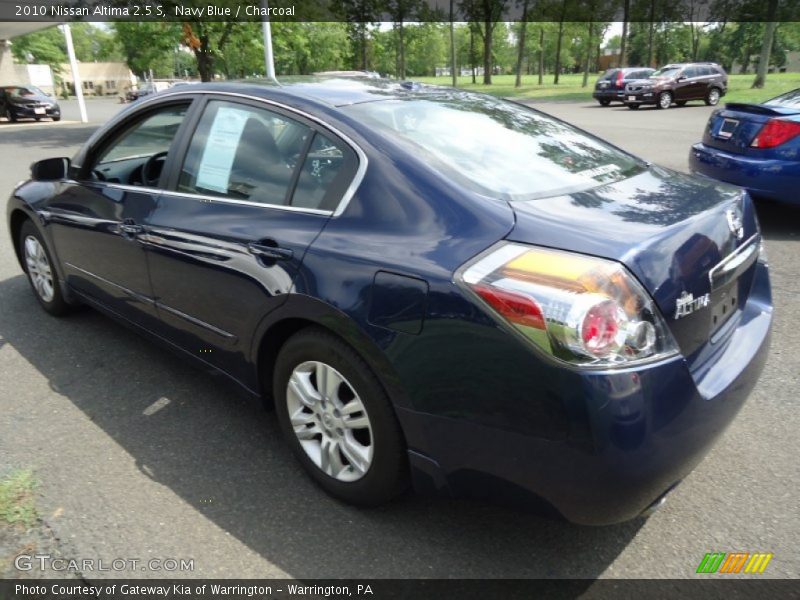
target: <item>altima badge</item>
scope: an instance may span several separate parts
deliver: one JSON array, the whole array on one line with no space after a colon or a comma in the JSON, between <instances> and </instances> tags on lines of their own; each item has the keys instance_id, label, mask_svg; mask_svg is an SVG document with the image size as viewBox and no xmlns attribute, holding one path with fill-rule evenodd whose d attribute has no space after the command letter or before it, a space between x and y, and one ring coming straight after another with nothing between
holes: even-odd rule
<instances>
[{"instance_id":1,"label":"altima badge","mask_svg":"<svg viewBox=\"0 0 800 600\"><path fill-rule=\"evenodd\" d=\"M744 230L742 218L735 210L731 209L731 210L726 211L727 222L730 230L736 237L739 240L743 239L744 235Z\"/></svg>"},{"instance_id":2,"label":"altima badge","mask_svg":"<svg viewBox=\"0 0 800 600\"><path fill-rule=\"evenodd\" d=\"M707 293L697 298L694 298L693 294L684 291L681 296L677 299L675 317L676 320L689 315L698 310L707 307L710 303L710 294Z\"/></svg>"}]
</instances>

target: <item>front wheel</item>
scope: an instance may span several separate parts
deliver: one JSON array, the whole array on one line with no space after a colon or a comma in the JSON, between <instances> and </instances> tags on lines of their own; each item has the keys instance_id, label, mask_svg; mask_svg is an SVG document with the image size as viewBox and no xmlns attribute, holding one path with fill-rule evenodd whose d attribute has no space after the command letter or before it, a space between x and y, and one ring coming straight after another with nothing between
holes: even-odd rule
<instances>
[{"instance_id":1,"label":"front wheel","mask_svg":"<svg viewBox=\"0 0 800 600\"><path fill-rule=\"evenodd\" d=\"M672 101L672 94L669 92L661 92L658 97L657 107L660 109L667 109L671 107Z\"/></svg>"},{"instance_id":2,"label":"front wheel","mask_svg":"<svg viewBox=\"0 0 800 600\"><path fill-rule=\"evenodd\" d=\"M599 101L598 99L599 104L604 107L609 106L611 101L607 99L600 99Z\"/></svg>"},{"instance_id":3,"label":"front wheel","mask_svg":"<svg viewBox=\"0 0 800 600\"><path fill-rule=\"evenodd\" d=\"M53 265L52 259L41 234L31 221L26 221L21 228L18 241L25 271L28 277L29 282L40 305L49 313L56 316L66 314L70 307L64 300L61 292L58 275Z\"/></svg>"},{"instance_id":4,"label":"front wheel","mask_svg":"<svg viewBox=\"0 0 800 600\"><path fill-rule=\"evenodd\" d=\"M403 437L390 401L378 380L365 362L349 345L323 329L310 328L298 332L284 344L276 361L273 382L273 390L280 427L294 453L310 476L327 492L337 498L353 504L371 506L382 504L397 496L407 487L408 475L407 461Z\"/></svg>"},{"instance_id":5,"label":"front wheel","mask_svg":"<svg viewBox=\"0 0 800 600\"><path fill-rule=\"evenodd\" d=\"M629 104L625 105L630 109L633 110L637 110L640 108L640 104Z\"/></svg>"},{"instance_id":6,"label":"front wheel","mask_svg":"<svg viewBox=\"0 0 800 600\"><path fill-rule=\"evenodd\" d=\"M719 102L721 96L719 88L711 88L708 92L705 99L705 104L711 106L717 105Z\"/></svg>"}]
</instances>

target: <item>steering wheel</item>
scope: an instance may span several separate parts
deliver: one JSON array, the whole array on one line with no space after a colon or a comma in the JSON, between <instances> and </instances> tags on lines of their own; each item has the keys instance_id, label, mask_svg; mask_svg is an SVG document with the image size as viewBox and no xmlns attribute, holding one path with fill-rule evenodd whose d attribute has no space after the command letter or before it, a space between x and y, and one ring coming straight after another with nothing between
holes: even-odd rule
<instances>
[{"instance_id":1,"label":"steering wheel","mask_svg":"<svg viewBox=\"0 0 800 600\"><path fill-rule=\"evenodd\" d=\"M167 151L163 151L154 154L147 159L142 168L142 183L146 186L152 187L157 185L168 153Z\"/></svg>"}]
</instances>

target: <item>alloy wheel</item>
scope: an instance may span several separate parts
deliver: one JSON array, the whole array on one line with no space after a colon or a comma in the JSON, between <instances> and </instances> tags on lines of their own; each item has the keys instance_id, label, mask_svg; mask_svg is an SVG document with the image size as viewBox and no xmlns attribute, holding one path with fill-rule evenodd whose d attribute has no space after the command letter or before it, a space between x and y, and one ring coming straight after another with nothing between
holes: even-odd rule
<instances>
[{"instance_id":1,"label":"alloy wheel","mask_svg":"<svg viewBox=\"0 0 800 600\"><path fill-rule=\"evenodd\" d=\"M373 439L371 422L358 393L343 375L327 364L316 361L306 361L294 368L287 384L286 404L292 428L302 448L314 464L323 472L339 481L352 482L362 478L369 470L373 457Z\"/></svg>"},{"instance_id":2,"label":"alloy wheel","mask_svg":"<svg viewBox=\"0 0 800 600\"><path fill-rule=\"evenodd\" d=\"M658 99L659 105L662 109L667 109L671 106L672 100L671 94L665 92L660 95Z\"/></svg>"},{"instance_id":3,"label":"alloy wheel","mask_svg":"<svg viewBox=\"0 0 800 600\"><path fill-rule=\"evenodd\" d=\"M28 274L36 292L43 301L48 303L53 301L54 295L54 288L52 270L43 246L36 237L30 235L25 238L24 245L25 260Z\"/></svg>"},{"instance_id":4,"label":"alloy wheel","mask_svg":"<svg viewBox=\"0 0 800 600\"><path fill-rule=\"evenodd\" d=\"M714 88L714 89L710 90L708 96L708 103L711 105L715 105L719 102L720 94L718 90Z\"/></svg>"}]
</instances>

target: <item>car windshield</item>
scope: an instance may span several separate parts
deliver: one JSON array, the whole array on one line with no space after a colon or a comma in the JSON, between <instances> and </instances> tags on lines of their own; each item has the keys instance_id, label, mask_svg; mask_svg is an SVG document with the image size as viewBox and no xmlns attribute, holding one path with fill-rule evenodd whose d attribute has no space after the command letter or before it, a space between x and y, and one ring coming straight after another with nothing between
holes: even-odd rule
<instances>
[{"instance_id":1,"label":"car windshield","mask_svg":"<svg viewBox=\"0 0 800 600\"><path fill-rule=\"evenodd\" d=\"M680 71L680 67L665 67L660 69L659 69L654 72L650 75L650 78L667 77L674 77Z\"/></svg>"},{"instance_id":2,"label":"car windshield","mask_svg":"<svg viewBox=\"0 0 800 600\"><path fill-rule=\"evenodd\" d=\"M44 92L34 86L30 86L24 87L19 86L15 87L5 88L9 96L14 97L43 96L47 95Z\"/></svg>"},{"instance_id":3,"label":"car windshield","mask_svg":"<svg viewBox=\"0 0 800 600\"><path fill-rule=\"evenodd\" d=\"M765 102L766 105L793 107L791 108L800 107L800 88L771 99Z\"/></svg>"},{"instance_id":4,"label":"car windshield","mask_svg":"<svg viewBox=\"0 0 800 600\"><path fill-rule=\"evenodd\" d=\"M341 109L407 147L410 152L459 183L483 195L510 200L527 200L578 191L625 178L645 168L641 161L565 123L523 106L487 96L458 93L440 93L433 95L418 95L408 99L386 100L354 104Z\"/></svg>"}]
</instances>

